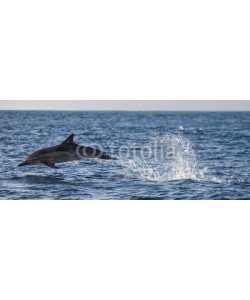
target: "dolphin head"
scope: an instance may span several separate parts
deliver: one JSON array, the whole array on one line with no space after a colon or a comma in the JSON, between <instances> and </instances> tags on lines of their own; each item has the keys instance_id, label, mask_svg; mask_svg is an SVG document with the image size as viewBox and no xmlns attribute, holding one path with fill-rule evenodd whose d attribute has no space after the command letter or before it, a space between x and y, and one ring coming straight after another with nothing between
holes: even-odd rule
<instances>
[{"instance_id":1,"label":"dolphin head","mask_svg":"<svg viewBox=\"0 0 250 300\"><path fill-rule=\"evenodd\" d=\"M18 163L18 167L29 165L37 163L36 162L33 157L29 156L26 160L19 164Z\"/></svg>"},{"instance_id":2,"label":"dolphin head","mask_svg":"<svg viewBox=\"0 0 250 300\"><path fill-rule=\"evenodd\" d=\"M33 153L26 158L25 161L21 162L23 163L18 164L18 167L29 165L37 164L40 162L37 160L37 156L38 156L40 151L37 151Z\"/></svg>"},{"instance_id":3,"label":"dolphin head","mask_svg":"<svg viewBox=\"0 0 250 300\"><path fill-rule=\"evenodd\" d=\"M25 166L25 165L29 165L31 163L29 161L25 161L23 162L19 164L18 163L18 167Z\"/></svg>"}]
</instances>

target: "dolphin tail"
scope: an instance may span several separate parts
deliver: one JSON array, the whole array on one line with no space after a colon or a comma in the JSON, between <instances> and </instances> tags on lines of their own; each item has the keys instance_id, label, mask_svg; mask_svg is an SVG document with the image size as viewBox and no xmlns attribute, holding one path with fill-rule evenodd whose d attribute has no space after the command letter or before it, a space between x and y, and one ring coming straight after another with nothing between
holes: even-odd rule
<instances>
[{"instance_id":1,"label":"dolphin tail","mask_svg":"<svg viewBox=\"0 0 250 300\"><path fill-rule=\"evenodd\" d=\"M109 158L112 160L118 160L118 158L114 157Z\"/></svg>"},{"instance_id":2,"label":"dolphin tail","mask_svg":"<svg viewBox=\"0 0 250 300\"><path fill-rule=\"evenodd\" d=\"M105 153L102 153L102 157L101 155L100 159L114 160L118 160L118 158L114 157L112 157L109 155Z\"/></svg>"}]
</instances>

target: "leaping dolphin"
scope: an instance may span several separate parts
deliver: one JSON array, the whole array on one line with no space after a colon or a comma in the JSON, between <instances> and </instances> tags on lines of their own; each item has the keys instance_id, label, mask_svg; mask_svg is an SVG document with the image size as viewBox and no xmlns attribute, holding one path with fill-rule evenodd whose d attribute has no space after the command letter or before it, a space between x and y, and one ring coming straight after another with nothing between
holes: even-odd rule
<instances>
[{"instance_id":1,"label":"leaping dolphin","mask_svg":"<svg viewBox=\"0 0 250 300\"><path fill-rule=\"evenodd\" d=\"M117 160L117 158L113 157L98 149L86 146L79 145L74 142L73 137L74 139L74 134L70 134L65 141L58 145L42 149L35 152L28 156L26 160L18 165L18 167L28 165L32 165L43 164L51 168L58 168L54 165L57 163L61 163L70 161L79 160L85 158L95 158L113 160Z\"/></svg>"}]
</instances>

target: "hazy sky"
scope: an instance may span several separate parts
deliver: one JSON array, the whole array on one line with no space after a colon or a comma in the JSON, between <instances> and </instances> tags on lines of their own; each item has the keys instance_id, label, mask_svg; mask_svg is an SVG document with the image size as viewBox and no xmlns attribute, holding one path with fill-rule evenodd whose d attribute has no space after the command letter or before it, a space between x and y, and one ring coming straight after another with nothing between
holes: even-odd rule
<instances>
[{"instance_id":1,"label":"hazy sky","mask_svg":"<svg viewBox=\"0 0 250 300\"><path fill-rule=\"evenodd\" d=\"M148 110L146 111L155 110L186 110L225 111L250 111L250 100L174 100L0 100L0 110Z\"/></svg>"}]
</instances>

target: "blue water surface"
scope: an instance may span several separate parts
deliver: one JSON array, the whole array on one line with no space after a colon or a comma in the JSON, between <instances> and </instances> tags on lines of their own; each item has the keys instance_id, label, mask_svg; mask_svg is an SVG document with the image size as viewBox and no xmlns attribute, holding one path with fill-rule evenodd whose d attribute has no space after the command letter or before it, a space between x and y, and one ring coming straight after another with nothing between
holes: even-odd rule
<instances>
[{"instance_id":1,"label":"blue water surface","mask_svg":"<svg viewBox=\"0 0 250 300\"><path fill-rule=\"evenodd\" d=\"M95 111L0 111L0 199L156 199L250 199L250 112L155 112ZM95 159L88 159L66 163L58 164L59 169L52 169L42 165L17 168L17 165L35 150L61 143L71 133L75 133L75 142L84 145L94 145L117 157L118 161L107 161Z\"/></svg>"}]
</instances>

